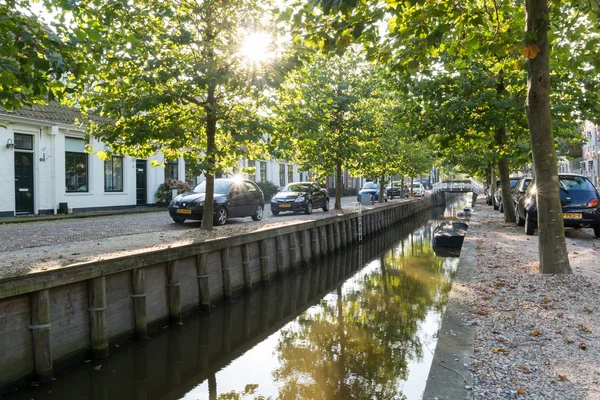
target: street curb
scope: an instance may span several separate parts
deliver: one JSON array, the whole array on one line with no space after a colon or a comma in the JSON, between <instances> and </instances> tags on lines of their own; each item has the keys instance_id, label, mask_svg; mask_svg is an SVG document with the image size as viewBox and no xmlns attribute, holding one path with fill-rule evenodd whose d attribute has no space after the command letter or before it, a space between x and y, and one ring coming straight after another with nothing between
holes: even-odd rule
<instances>
[{"instance_id":1,"label":"street curb","mask_svg":"<svg viewBox=\"0 0 600 400\"><path fill-rule=\"evenodd\" d=\"M462 248L457 271L449 296L447 307L438 334L438 339L431 368L427 380L422 400L444 400L473 399L472 363L474 356L474 327L465 325L463 321L466 315L471 315L470 294L469 284L477 268L476 239L471 230L468 230ZM476 220L476 213L470 221Z\"/></svg>"},{"instance_id":2,"label":"street curb","mask_svg":"<svg viewBox=\"0 0 600 400\"><path fill-rule=\"evenodd\" d=\"M146 207L148 208L132 209L127 209L104 211L95 212L91 214L87 212L67 214L60 214L44 216L37 215L31 216L14 217L0 218L0 225L3 225L42 222L49 222L73 219L94 218L117 215L142 214L157 212L168 211L168 209L164 207Z\"/></svg>"}]
</instances>

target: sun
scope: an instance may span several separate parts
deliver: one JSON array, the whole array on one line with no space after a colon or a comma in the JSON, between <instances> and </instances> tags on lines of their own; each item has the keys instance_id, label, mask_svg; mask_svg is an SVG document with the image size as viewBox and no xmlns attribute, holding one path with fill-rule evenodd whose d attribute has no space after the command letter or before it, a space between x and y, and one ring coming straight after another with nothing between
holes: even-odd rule
<instances>
[{"instance_id":1,"label":"sun","mask_svg":"<svg viewBox=\"0 0 600 400\"><path fill-rule=\"evenodd\" d=\"M253 63L257 63L269 61L270 59L274 58L274 53L272 49L272 38L269 34L262 32L256 32L247 35L243 41L240 53L245 59Z\"/></svg>"}]
</instances>

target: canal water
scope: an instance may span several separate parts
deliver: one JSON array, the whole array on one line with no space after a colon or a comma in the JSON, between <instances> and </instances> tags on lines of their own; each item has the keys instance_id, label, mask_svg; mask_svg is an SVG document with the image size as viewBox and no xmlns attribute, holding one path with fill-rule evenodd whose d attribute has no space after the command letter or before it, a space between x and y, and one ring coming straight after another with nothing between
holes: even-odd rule
<instances>
[{"instance_id":1,"label":"canal water","mask_svg":"<svg viewBox=\"0 0 600 400\"><path fill-rule=\"evenodd\" d=\"M362 245L347 247L335 255L297 273L275 281L270 287L256 289L251 295L239 298L232 304L215 306L211 312L189 316L181 326L160 328L150 333L150 340L143 342L126 342L112 346L109 359L85 362L58 372L54 383L38 386L34 384L7 395L5 399L100 399L105 400L212 399L421 399L437 342L436 337L458 262L458 258L438 258L430 245L433 229L443 220L451 219L465 205L467 196L450 199L447 207L430 210L376 236L364 240Z\"/></svg>"}]
</instances>

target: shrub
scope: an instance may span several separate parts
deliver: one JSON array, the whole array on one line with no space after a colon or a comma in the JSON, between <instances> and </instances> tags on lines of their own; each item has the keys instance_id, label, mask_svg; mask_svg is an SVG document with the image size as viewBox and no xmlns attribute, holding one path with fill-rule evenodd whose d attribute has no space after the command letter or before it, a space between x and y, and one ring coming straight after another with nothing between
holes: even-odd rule
<instances>
[{"instance_id":1,"label":"shrub","mask_svg":"<svg viewBox=\"0 0 600 400\"><path fill-rule=\"evenodd\" d=\"M190 185L185 182L173 179L167 178L158 188L155 194L156 200L158 205L165 206L169 204L172 199L172 190L177 188L177 193L179 194L190 191Z\"/></svg>"},{"instance_id":2,"label":"shrub","mask_svg":"<svg viewBox=\"0 0 600 400\"><path fill-rule=\"evenodd\" d=\"M269 181L265 181L267 182L257 182L257 184L262 191L264 195L265 202L269 202L274 194L276 194L279 190L279 189L276 185Z\"/></svg>"}]
</instances>

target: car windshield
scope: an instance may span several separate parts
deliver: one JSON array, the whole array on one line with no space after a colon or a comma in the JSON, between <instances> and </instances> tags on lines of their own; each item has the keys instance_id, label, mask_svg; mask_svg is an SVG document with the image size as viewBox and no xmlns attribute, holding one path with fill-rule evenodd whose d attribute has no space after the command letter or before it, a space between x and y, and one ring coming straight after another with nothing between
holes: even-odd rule
<instances>
[{"instance_id":1,"label":"car windshield","mask_svg":"<svg viewBox=\"0 0 600 400\"><path fill-rule=\"evenodd\" d=\"M571 176L569 177L559 177L559 187L564 190L568 192L575 190L590 191L595 191L590 181L583 177Z\"/></svg>"},{"instance_id":2,"label":"car windshield","mask_svg":"<svg viewBox=\"0 0 600 400\"><path fill-rule=\"evenodd\" d=\"M520 180L519 178L515 179L510 179L510 185L511 189L515 187L516 185Z\"/></svg>"},{"instance_id":3,"label":"car windshield","mask_svg":"<svg viewBox=\"0 0 600 400\"><path fill-rule=\"evenodd\" d=\"M400 185L402 185L400 181L394 181L393 183L393 187L398 188L402 186ZM392 187L392 183L391 183L387 185L387 188L391 188Z\"/></svg>"},{"instance_id":4,"label":"car windshield","mask_svg":"<svg viewBox=\"0 0 600 400\"><path fill-rule=\"evenodd\" d=\"M309 183L296 183L292 184L289 184L281 190L284 192L305 192L311 189L312 185Z\"/></svg>"},{"instance_id":5,"label":"car windshield","mask_svg":"<svg viewBox=\"0 0 600 400\"><path fill-rule=\"evenodd\" d=\"M233 182L229 181L219 180L215 180L214 185L214 193L225 194L226 194L233 183ZM206 181L205 181L203 182L202 182L194 188L193 192L196 193L206 193Z\"/></svg>"},{"instance_id":6,"label":"car windshield","mask_svg":"<svg viewBox=\"0 0 600 400\"><path fill-rule=\"evenodd\" d=\"M377 189L379 188L379 184L371 182L368 182L364 184L363 189Z\"/></svg>"},{"instance_id":7,"label":"car windshield","mask_svg":"<svg viewBox=\"0 0 600 400\"><path fill-rule=\"evenodd\" d=\"M415 188L420 188L421 184L419 183L413 183L412 187Z\"/></svg>"}]
</instances>

